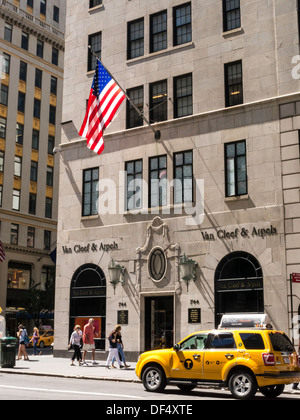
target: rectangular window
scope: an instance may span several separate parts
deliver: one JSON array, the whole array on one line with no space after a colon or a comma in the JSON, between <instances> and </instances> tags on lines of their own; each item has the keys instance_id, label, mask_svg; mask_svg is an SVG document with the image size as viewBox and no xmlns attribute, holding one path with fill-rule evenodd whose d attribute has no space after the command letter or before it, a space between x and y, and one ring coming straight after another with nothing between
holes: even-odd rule
<instances>
[{"instance_id":1,"label":"rectangular window","mask_svg":"<svg viewBox=\"0 0 300 420\"><path fill-rule=\"evenodd\" d=\"M30 181L37 182L38 172L38 163L34 161L31 161L31 166L30 177Z\"/></svg>"},{"instance_id":2,"label":"rectangular window","mask_svg":"<svg viewBox=\"0 0 300 420\"><path fill-rule=\"evenodd\" d=\"M128 23L128 44L127 59L131 59L145 55L144 54L144 20L142 17L141 19L131 22Z\"/></svg>"},{"instance_id":3,"label":"rectangular window","mask_svg":"<svg viewBox=\"0 0 300 420\"><path fill-rule=\"evenodd\" d=\"M4 186L0 185L0 208L2 205L2 199L3 191L3 187Z\"/></svg>"},{"instance_id":4,"label":"rectangular window","mask_svg":"<svg viewBox=\"0 0 300 420\"><path fill-rule=\"evenodd\" d=\"M174 78L174 118L178 118L190 115L192 115L193 111L193 93L192 78L192 74L182 76Z\"/></svg>"},{"instance_id":5,"label":"rectangular window","mask_svg":"<svg viewBox=\"0 0 300 420\"><path fill-rule=\"evenodd\" d=\"M164 156L154 157L150 158L149 167L150 191L150 195L149 206L151 207L166 206L168 203L167 195L168 191L167 178L167 157L165 154Z\"/></svg>"},{"instance_id":6,"label":"rectangular window","mask_svg":"<svg viewBox=\"0 0 300 420\"><path fill-rule=\"evenodd\" d=\"M45 16L46 16L46 0L41 0L40 3L40 13Z\"/></svg>"},{"instance_id":7,"label":"rectangular window","mask_svg":"<svg viewBox=\"0 0 300 420\"><path fill-rule=\"evenodd\" d=\"M56 107L51 105L50 104L49 113L49 123L55 125L56 121Z\"/></svg>"},{"instance_id":8,"label":"rectangular window","mask_svg":"<svg viewBox=\"0 0 300 420\"><path fill-rule=\"evenodd\" d=\"M16 128L16 143L21 145L23 144L24 136L24 125L19 123L17 123Z\"/></svg>"},{"instance_id":9,"label":"rectangular window","mask_svg":"<svg viewBox=\"0 0 300 420\"><path fill-rule=\"evenodd\" d=\"M99 186L99 168L94 168L92 169L84 170L83 175L83 199L82 212L82 216L86 216L97 215L98 213Z\"/></svg>"},{"instance_id":10,"label":"rectangular window","mask_svg":"<svg viewBox=\"0 0 300 420\"><path fill-rule=\"evenodd\" d=\"M10 74L10 55L3 53L2 56L2 72L6 74Z\"/></svg>"},{"instance_id":11,"label":"rectangular window","mask_svg":"<svg viewBox=\"0 0 300 420\"><path fill-rule=\"evenodd\" d=\"M191 6L191 2L177 7L174 7L173 14L174 46L181 45L188 42L192 42L192 27Z\"/></svg>"},{"instance_id":12,"label":"rectangular window","mask_svg":"<svg viewBox=\"0 0 300 420\"><path fill-rule=\"evenodd\" d=\"M128 211L132 210L141 209L142 207L142 196L143 192L142 190L143 168L143 163L142 159L134 161L126 162L125 166L126 176L126 193L127 209Z\"/></svg>"},{"instance_id":13,"label":"rectangular window","mask_svg":"<svg viewBox=\"0 0 300 420\"><path fill-rule=\"evenodd\" d=\"M140 126L144 125L143 124L143 118L139 115L135 109L129 101L127 101L127 129ZM140 111L144 110L143 109L144 101L144 93L143 86L142 86L140 87L139 87L128 90L128 94L131 100Z\"/></svg>"},{"instance_id":14,"label":"rectangular window","mask_svg":"<svg viewBox=\"0 0 300 420\"><path fill-rule=\"evenodd\" d=\"M59 9L58 7L54 5L53 8L53 20L58 23L59 23Z\"/></svg>"},{"instance_id":15,"label":"rectangular window","mask_svg":"<svg viewBox=\"0 0 300 420\"><path fill-rule=\"evenodd\" d=\"M50 250L51 246L51 231L49 231L45 230L44 233L44 249L46 250Z\"/></svg>"},{"instance_id":16,"label":"rectangular window","mask_svg":"<svg viewBox=\"0 0 300 420\"><path fill-rule=\"evenodd\" d=\"M27 63L26 63L22 61L20 61L20 65L19 78L20 80L26 82L27 78Z\"/></svg>"},{"instance_id":17,"label":"rectangular window","mask_svg":"<svg viewBox=\"0 0 300 420\"><path fill-rule=\"evenodd\" d=\"M48 218L52 218L52 198L46 197L45 206L45 217Z\"/></svg>"},{"instance_id":18,"label":"rectangular window","mask_svg":"<svg viewBox=\"0 0 300 420\"><path fill-rule=\"evenodd\" d=\"M12 209L18 211L20 210L20 190L18 190L14 189L13 192L13 202Z\"/></svg>"},{"instance_id":19,"label":"rectangular window","mask_svg":"<svg viewBox=\"0 0 300 420\"><path fill-rule=\"evenodd\" d=\"M33 129L32 136L32 149L37 150L39 150L39 131Z\"/></svg>"},{"instance_id":20,"label":"rectangular window","mask_svg":"<svg viewBox=\"0 0 300 420\"><path fill-rule=\"evenodd\" d=\"M0 138L1 138L5 139L6 137L6 119L1 117L0 118Z\"/></svg>"},{"instance_id":21,"label":"rectangular window","mask_svg":"<svg viewBox=\"0 0 300 420\"><path fill-rule=\"evenodd\" d=\"M47 186L51 186L52 188L53 184L53 167L51 167L47 166L47 170L46 183Z\"/></svg>"},{"instance_id":22,"label":"rectangular window","mask_svg":"<svg viewBox=\"0 0 300 420\"><path fill-rule=\"evenodd\" d=\"M29 196L29 214L35 215L36 213L36 194L32 193L30 193Z\"/></svg>"},{"instance_id":23,"label":"rectangular window","mask_svg":"<svg viewBox=\"0 0 300 420\"><path fill-rule=\"evenodd\" d=\"M32 248L34 248L35 238L35 228L33 227L28 227L27 236L27 247Z\"/></svg>"},{"instance_id":24,"label":"rectangular window","mask_svg":"<svg viewBox=\"0 0 300 420\"><path fill-rule=\"evenodd\" d=\"M25 32L22 32L21 41L21 48L25 50L28 50L29 38L29 34Z\"/></svg>"},{"instance_id":25,"label":"rectangular window","mask_svg":"<svg viewBox=\"0 0 300 420\"><path fill-rule=\"evenodd\" d=\"M163 121L167 120L168 99L167 88L167 80L151 84L150 85L150 119L151 123L156 122Z\"/></svg>"},{"instance_id":26,"label":"rectangular window","mask_svg":"<svg viewBox=\"0 0 300 420\"><path fill-rule=\"evenodd\" d=\"M150 16L150 51L151 53L166 49L167 47L167 11L164 11Z\"/></svg>"},{"instance_id":27,"label":"rectangular window","mask_svg":"<svg viewBox=\"0 0 300 420\"><path fill-rule=\"evenodd\" d=\"M4 170L4 152L2 151L0 151L0 172L3 172Z\"/></svg>"},{"instance_id":28,"label":"rectangular window","mask_svg":"<svg viewBox=\"0 0 300 420\"><path fill-rule=\"evenodd\" d=\"M6 106L7 106L8 102L8 86L1 84L0 97L0 104Z\"/></svg>"},{"instance_id":29,"label":"rectangular window","mask_svg":"<svg viewBox=\"0 0 300 420\"><path fill-rule=\"evenodd\" d=\"M178 204L193 201L193 151L184 151L186 152L175 153L174 156L174 204Z\"/></svg>"},{"instance_id":30,"label":"rectangular window","mask_svg":"<svg viewBox=\"0 0 300 420\"><path fill-rule=\"evenodd\" d=\"M4 29L4 39L9 42L12 42L12 32L13 28L11 24L6 23Z\"/></svg>"},{"instance_id":31,"label":"rectangular window","mask_svg":"<svg viewBox=\"0 0 300 420\"><path fill-rule=\"evenodd\" d=\"M102 0L89 0L89 8L92 8L102 4Z\"/></svg>"},{"instance_id":32,"label":"rectangular window","mask_svg":"<svg viewBox=\"0 0 300 420\"><path fill-rule=\"evenodd\" d=\"M39 99L35 98L34 99L34 110L33 114L34 118L40 119L40 115L41 101Z\"/></svg>"},{"instance_id":33,"label":"rectangular window","mask_svg":"<svg viewBox=\"0 0 300 420\"><path fill-rule=\"evenodd\" d=\"M22 113L26 112L25 111L25 93L20 91L18 93L18 111Z\"/></svg>"},{"instance_id":34,"label":"rectangular window","mask_svg":"<svg viewBox=\"0 0 300 420\"><path fill-rule=\"evenodd\" d=\"M227 107L238 105L243 103L243 88L242 65L242 61L238 61L231 63L225 64L225 103Z\"/></svg>"},{"instance_id":35,"label":"rectangular window","mask_svg":"<svg viewBox=\"0 0 300 420\"><path fill-rule=\"evenodd\" d=\"M18 245L19 226L20 225L12 223L11 226L10 243L10 244L14 245Z\"/></svg>"},{"instance_id":36,"label":"rectangular window","mask_svg":"<svg viewBox=\"0 0 300 420\"><path fill-rule=\"evenodd\" d=\"M223 12L224 28L224 32L232 30L238 28L240 28L241 24L240 7L240 0L223 0Z\"/></svg>"},{"instance_id":37,"label":"rectangular window","mask_svg":"<svg viewBox=\"0 0 300 420\"><path fill-rule=\"evenodd\" d=\"M49 155L53 155L53 151L55 143L55 138L53 136L49 135L48 138L48 153Z\"/></svg>"},{"instance_id":38,"label":"rectangular window","mask_svg":"<svg viewBox=\"0 0 300 420\"><path fill-rule=\"evenodd\" d=\"M18 156L15 156L14 161L14 176L19 177L21 177L22 167L22 158Z\"/></svg>"},{"instance_id":39,"label":"rectangular window","mask_svg":"<svg viewBox=\"0 0 300 420\"><path fill-rule=\"evenodd\" d=\"M35 73L35 87L39 88L40 90L42 87L42 70L36 68Z\"/></svg>"},{"instance_id":40,"label":"rectangular window","mask_svg":"<svg viewBox=\"0 0 300 420\"><path fill-rule=\"evenodd\" d=\"M34 1L32 0L27 0L27 6L31 8L33 8L33 5Z\"/></svg>"},{"instance_id":41,"label":"rectangular window","mask_svg":"<svg viewBox=\"0 0 300 420\"><path fill-rule=\"evenodd\" d=\"M88 40L88 45L90 45L95 54L101 59L102 36L101 32L100 32L93 34L89 35ZM88 53L88 71L92 71L95 70L97 61L96 57L92 54L91 50L89 48Z\"/></svg>"},{"instance_id":42,"label":"rectangular window","mask_svg":"<svg viewBox=\"0 0 300 420\"><path fill-rule=\"evenodd\" d=\"M44 52L44 43L43 41L38 39L37 42L36 55L41 58L43 58Z\"/></svg>"},{"instance_id":43,"label":"rectangular window","mask_svg":"<svg viewBox=\"0 0 300 420\"><path fill-rule=\"evenodd\" d=\"M52 47L52 64L56 65L57 67L58 65L59 50L57 49L58 48Z\"/></svg>"},{"instance_id":44,"label":"rectangular window","mask_svg":"<svg viewBox=\"0 0 300 420\"><path fill-rule=\"evenodd\" d=\"M8 267L8 278L7 287L8 289L12 289L29 290L30 288L31 271L30 267L23 265L19 263L10 263L11 266ZM13 303L12 304L17 302L13 300L9 302Z\"/></svg>"},{"instance_id":45,"label":"rectangular window","mask_svg":"<svg viewBox=\"0 0 300 420\"><path fill-rule=\"evenodd\" d=\"M242 141L225 144L225 159L226 181L226 197L237 196L247 194L247 175L246 152L246 141Z\"/></svg>"},{"instance_id":46,"label":"rectangular window","mask_svg":"<svg viewBox=\"0 0 300 420\"><path fill-rule=\"evenodd\" d=\"M56 95L57 93L57 78L53 76L51 76L50 88L50 92L51 94Z\"/></svg>"}]
</instances>

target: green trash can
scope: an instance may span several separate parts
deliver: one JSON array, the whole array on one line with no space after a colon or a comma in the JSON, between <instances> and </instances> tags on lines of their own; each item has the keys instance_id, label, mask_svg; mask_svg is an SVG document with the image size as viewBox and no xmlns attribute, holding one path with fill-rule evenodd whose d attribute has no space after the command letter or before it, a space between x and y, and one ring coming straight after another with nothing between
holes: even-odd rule
<instances>
[{"instance_id":1,"label":"green trash can","mask_svg":"<svg viewBox=\"0 0 300 420\"><path fill-rule=\"evenodd\" d=\"M13 337L5 337L0 339L0 367L3 368L12 368L15 366L16 354L17 339Z\"/></svg>"}]
</instances>

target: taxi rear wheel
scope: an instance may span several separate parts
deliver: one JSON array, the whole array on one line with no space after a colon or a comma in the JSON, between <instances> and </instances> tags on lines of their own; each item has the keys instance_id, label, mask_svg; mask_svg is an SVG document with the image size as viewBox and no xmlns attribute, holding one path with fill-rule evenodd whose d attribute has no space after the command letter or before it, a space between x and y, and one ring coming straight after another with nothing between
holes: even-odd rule
<instances>
[{"instance_id":1,"label":"taxi rear wheel","mask_svg":"<svg viewBox=\"0 0 300 420\"><path fill-rule=\"evenodd\" d=\"M237 399L249 399L253 398L257 390L257 385L254 377L249 372L242 370L233 373L229 381L229 389L233 396Z\"/></svg>"},{"instance_id":2,"label":"taxi rear wheel","mask_svg":"<svg viewBox=\"0 0 300 420\"><path fill-rule=\"evenodd\" d=\"M163 371L160 367L156 366L150 366L145 369L145 370L142 377L142 381L144 386L147 391L154 392L161 392L165 389L166 385L166 379L165 375Z\"/></svg>"},{"instance_id":3,"label":"taxi rear wheel","mask_svg":"<svg viewBox=\"0 0 300 420\"><path fill-rule=\"evenodd\" d=\"M285 385L273 385L275 386L270 386L262 387L258 390L266 397L273 398L275 398L282 394L285 388Z\"/></svg>"}]
</instances>

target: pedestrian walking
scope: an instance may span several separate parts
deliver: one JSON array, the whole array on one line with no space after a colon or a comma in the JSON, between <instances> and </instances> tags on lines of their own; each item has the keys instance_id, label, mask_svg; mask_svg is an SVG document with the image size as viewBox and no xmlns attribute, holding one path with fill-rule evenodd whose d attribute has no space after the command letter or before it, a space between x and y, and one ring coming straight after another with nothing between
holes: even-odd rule
<instances>
[{"instance_id":1,"label":"pedestrian walking","mask_svg":"<svg viewBox=\"0 0 300 420\"><path fill-rule=\"evenodd\" d=\"M85 358L86 360L86 355L88 351L92 351L92 362L95 365L99 364L95 361L95 343L94 338L95 334L94 319L90 317L88 324L84 325L83 338L83 361L82 365L88 366L87 365Z\"/></svg>"},{"instance_id":2,"label":"pedestrian walking","mask_svg":"<svg viewBox=\"0 0 300 420\"><path fill-rule=\"evenodd\" d=\"M81 345L81 341L83 334L80 325L76 325L70 338L69 348L70 350L72 346L73 347L74 353L71 360L71 366L75 366L74 362L75 358L77 358L78 364L80 367L82 362Z\"/></svg>"},{"instance_id":3,"label":"pedestrian walking","mask_svg":"<svg viewBox=\"0 0 300 420\"><path fill-rule=\"evenodd\" d=\"M119 355L121 356L121 360L123 363L125 368L127 368L131 366L127 364L126 365L126 361L124 351L124 345L122 339L121 329L121 325L117 324L115 328L116 334L117 347ZM114 363L116 359L113 355L111 367L114 368L115 368Z\"/></svg>"},{"instance_id":4,"label":"pedestrian walking","mask_svg":"<svg viewBox=\"0 0 300 420\"><path fill-rule=\"evenodd\" d=\"M121 362L119 357L117 345L117 334L116 330L113 330L109 336L108 338L109 342L109 352L108 357L106 363L106 368L109 369L110 369L110 365L112 361L113 357L115 357L119 366L119 368L122 368Z\"/></svg>"},{"instance_id":5,"label":"pedestrian walking","mask_svg":"<svg viewBox=\"0 0 300 420\"><path fill-rule=\"evenodd\" d=\"M27 344L28 346L29 340L28 335L26 330L24 326L21 323L18 328L17 336L19 339L19 346L17 358L16 360L20 360L22 357L23 355L24 359L25 360L29 360L29 358L26 349Z\"/></svg>"},{"instance_id":6,"label":"pedestrian walking","mask_svg":"<svg viewBox=\"0 0 300 420\"><path fill-rule=\"evenodd\" d=\"M300 391L299 384L300 383L293 383L292 387L293 391ZM300 341L299 339L298 354L298 365L300 368Z\"/></svg>"},{"instance_id":7,"label":"pedestrian walking","mask_svg":"<svg viewBox=\"0 0 300 420\"><path fill-rule=\"evenodd\" d=\"M40 337L38 328L36 327L34 327L34 329L31 340L29 341L33 343L33 356L37 355L37 353L41 354L41 350L40 352L38 352L37 347L38 342Z\"/></svg>"}]
</instances>

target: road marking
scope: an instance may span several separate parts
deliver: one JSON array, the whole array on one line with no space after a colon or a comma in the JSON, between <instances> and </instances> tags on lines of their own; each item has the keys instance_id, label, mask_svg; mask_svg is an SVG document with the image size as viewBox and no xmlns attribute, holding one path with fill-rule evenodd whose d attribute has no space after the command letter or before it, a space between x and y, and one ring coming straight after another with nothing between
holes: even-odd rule
<instances>
[{"instance_id":1,"label":"road marking","mask_svg":"<svg viewBox=\"0 0 300 420\"><path fill-rule=\"evenodd\" d=\"M71 394L75 394L93 396L101 396L118 398L139 399L145 399L142 397L130 395L118 394L101 393L87 392L77 391L65 390L61 390L47 389L39 388L21 387L4 385L0 385L0 388L12 389L16 390L20 390L44 392L60 393Z\"/></svg>"}]
</instances>

